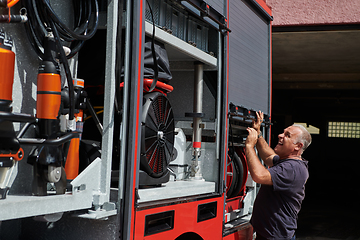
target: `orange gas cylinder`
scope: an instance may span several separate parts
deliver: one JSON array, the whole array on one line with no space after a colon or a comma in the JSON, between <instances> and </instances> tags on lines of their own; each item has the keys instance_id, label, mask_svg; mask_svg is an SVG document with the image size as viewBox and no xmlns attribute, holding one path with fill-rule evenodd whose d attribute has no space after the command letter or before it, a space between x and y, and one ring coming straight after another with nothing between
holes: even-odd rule
<instances>
[{"instance_id":1,"label":"orange gas cylinder","mask_svg":"<svg viewBox=\"0 0 360 240\"><path fill-rule=\"evenodd\" d=\"M79 172L79 153L81 136L83 125L83 110L85 107L84 102L85 102L83 90L84 86L84 79L74 79L73 82L75 91L76 107L78 112L74 114L76 121L76 131L80 133L79 138L73 138L70 143L65 165L65 169L66 175L68 180L73 180L78 176Z\"/></svg>"},{"instance_id":2,"label":"orange gas cylinder","mask_svg":"<svg viewBox=\"0 0 360 240\"><path fill-rule=\"evenodd\" d=\"M56 48L55 43L51 36L44 39L44 55L43 59L38 68L37 87L36 117L40 120L38 122L40 137L45 138L53 138L57 136L60 131L59 118L58 120L61 103L61 83L60 68L58 63L53 56L55 56L56 52L55 50Z\"/></svg>"},{"instance_id":3,"label":"orange gas cylinder","mask_svg":"<svg viewBox=\"0 0 360 240\"><path fill-rule=\"evenodd\" d=\"M61 79L59 74L49 73L39 73L37 80L37 103L36 107L37 111L36 117L42 119L57 119L61 103Z\"/></svg>"},{"instance_id":4,"label":"orange gas cylinder","mask_svg":"<svg viewBox=\"0 0 360 240\"><path fill-rule=\"evenodd\" d=\"M79 172L79 156L80 138L73 138L71 141L66 159L65 168L66 175L68 180L72 180L76 178L78 176ZM76 113L75 116L77 122L81 123L83 118L83 110L80 110L79 113Z\"/></svg>"},{"instance_id":5,"label":"orange gas cylinder","mask_svg":"<svg viewBox=\"0 0 360 240\"><path fill-rule=\"evenodd\" d=\"M12 50L11 52L12 45L12 41L8 39L9 40L0 39L0 111L8 110L9 112L9 107L12 101L12 92L14 73L15 58L15 54ZM0 38L2 38L5 36L2 34L0 34Z\"/></svg>"},{"instance_id":6,"label":"orange gas cylinder","mask_svg":"<svg viewBox=\"0 0 360 240\"><path fill-rule=\"evenodd\" d=\"M68 152L66 159L65 168L66 176L68 180L72 180L76 178L78 176L79 172L79 153L80 139L78 138L73 138L71 140Z\"/></svg>"}]
</instances>

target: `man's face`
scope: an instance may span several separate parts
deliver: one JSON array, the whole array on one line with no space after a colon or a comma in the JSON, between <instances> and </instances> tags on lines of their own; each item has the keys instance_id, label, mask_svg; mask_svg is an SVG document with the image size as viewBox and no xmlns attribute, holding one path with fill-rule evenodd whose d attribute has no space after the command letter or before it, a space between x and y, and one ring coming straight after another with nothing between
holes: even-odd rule
<instances>
[{"instance_id":1,"label":"man's face","mask_svg":"<svg viewBox=\"0 0 360 240\"><path fill-rule=\"evenodd\" d=\"M297 142L297 137L301 134L301 130L297 127L293 126L289 126L291 127L286 128L283 133L278 135L278 139L279 139L278 143L274 149L275 153L279 155L280 159L284 159L292 155L298 151L299 149L299 145Z\"/></svg>"}]
</instances>

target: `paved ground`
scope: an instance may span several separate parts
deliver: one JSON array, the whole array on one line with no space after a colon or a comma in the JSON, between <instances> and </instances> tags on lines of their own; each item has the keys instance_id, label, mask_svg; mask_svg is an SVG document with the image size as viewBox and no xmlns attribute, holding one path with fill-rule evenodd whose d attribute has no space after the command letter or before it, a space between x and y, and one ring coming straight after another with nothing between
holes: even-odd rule
<instances>
[{"instance_id":1,"label":"paved ground","mask_svg":"<svg viewBox=\"0 0 360 240\"><path fill-rule=\"evenodd\" d=\"M331 198L330 197L329 202L322 204L311 204L303 206L299 216L297 236L297 240L329 240L342 239L351 240L360 239L360 205L354 198L352 202L338 202L336 201L330 202Z\"/></svg>"}]
</instances>

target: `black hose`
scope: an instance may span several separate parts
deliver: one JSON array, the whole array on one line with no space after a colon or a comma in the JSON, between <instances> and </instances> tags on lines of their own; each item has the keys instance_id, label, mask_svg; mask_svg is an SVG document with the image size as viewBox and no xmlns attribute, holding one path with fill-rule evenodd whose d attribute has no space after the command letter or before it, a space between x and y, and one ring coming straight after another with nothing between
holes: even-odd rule
<instances>
[{"instance_id":1,"label":"black hose","mask_svg":"<svg viewBox=\"0 0 360 240\"><path fill-rule=\"evenodd\" d=\"M148 1L149 0L146 0L147 4L148 4L150 13L151 15L153 26L153 31L151 39L152 39L151 45L151 49L154 63L154 79L148 91L148 92L152 92L155 89L157 81L158 81L158 72L159 72L157 60L155 49L155 23L153 15L152 9Z\"/></svg>"},{"instance_id":2,"label":"black hose","mask_svg":"<svg viewBox=\"0 0 360 240\"><path fill-rule=\"evenodd\" d=\"M64 36L67 35L75 39L80 40L87 40L94 36L95 33L97 29L98 21L98 4L96 0L91 1L95 3L95 24L93 28L92 28L88 34L87 29L87 27L90 19L91 13L91 5L89 5L88 18L79 26L74 30L71 29L59 19L54 11L51 6L48 0L42 0L42 1L46 7L50 14L50 17L57 26L57 28L64 30ZM78 2L82 5L83 1L75 1L74 3Z\"/></svg>"},{"instance_id":3,"label":"black hose","mask_svg":"<svg viewBox=\"0 0 360 240\"><path fill-rule=\"evenodd\" d=\"M61 61L63 64L68 84L69 92L69 100L70 104L69 111L69 120L73 120L74 119L75 105L74 94L70 94L74 92L74 88L73 81L67 59L57 30L52 21L50 21L51 27L53 30L54 37L60 56Z\"/></svg>"},{"instance_id":4,"label":"black hose","mask_svg":"<svg viewBox=\"0 0 360 240\"><path fill-rule=\"evenodd\" d=\"M84 42L94 36L98 27L99 9L97 0L91 0L91 4L88 0L73 0L74 12L74 28L72 29L61 21L51 6L48 0L24 0L24 5L27 10L29 20L25 25L27 30L28 36L32 46L41 59L43 58L42 49L42 40L46 33L46 28L50 26L50 21L54 22L57 29L62 40L71 44L71 53L67 58L73 57L80 49Z\"/></svg>"},{"instance_id":5,"label":"black hose","mask_svg":"<svg viewBox=\"0 0 360 240\"><path fill-rule=\"evenodd\" d=\"M98 25L99 9L97 0L73 0L74 12L74 28L72 29L61 21L51 6L49 0L24 0L23 2L28 13L29 20L25 25L28 38L30 41L31 45L41 60L44 58L43 45L42 47L43 40L47 33L46 29L50 27L54 37L60 57L61 64L63 64L69 89L69 93L73 93L74 91L73 81L70 69L67 60L75 55L81 48L84 42L95 35ZM75 103L73 94L69 94L70 102L69 121L74 119ZM66 56L62 46L70 45L71 53L67 56Z\"/></svg>"}]
</instances>

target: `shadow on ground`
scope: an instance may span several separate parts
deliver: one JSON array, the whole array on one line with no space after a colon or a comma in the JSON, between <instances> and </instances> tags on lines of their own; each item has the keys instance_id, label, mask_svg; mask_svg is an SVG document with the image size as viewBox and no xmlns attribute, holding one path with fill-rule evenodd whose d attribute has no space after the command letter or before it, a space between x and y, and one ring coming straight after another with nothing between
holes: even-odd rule
<instances>
[{"instance_id":1,"label":"shadow on ground","mask_svg":"<svg viewBox=\"0 0 360 240\"><path fill-rule=\"evenodd\" d=\"M360 239L360 222L359 218L360 214L360 204L356 201L357 197L353 197L353 200L343 201L335 201L331 203L328 201L324 203L325 198L318 197L319 201L312 202L304 204L302 209L299 215L297 235L297 240L301 240L305 239L312 240L326 240L345 239L349 240Z\"/></svg>"}]
</instances>

